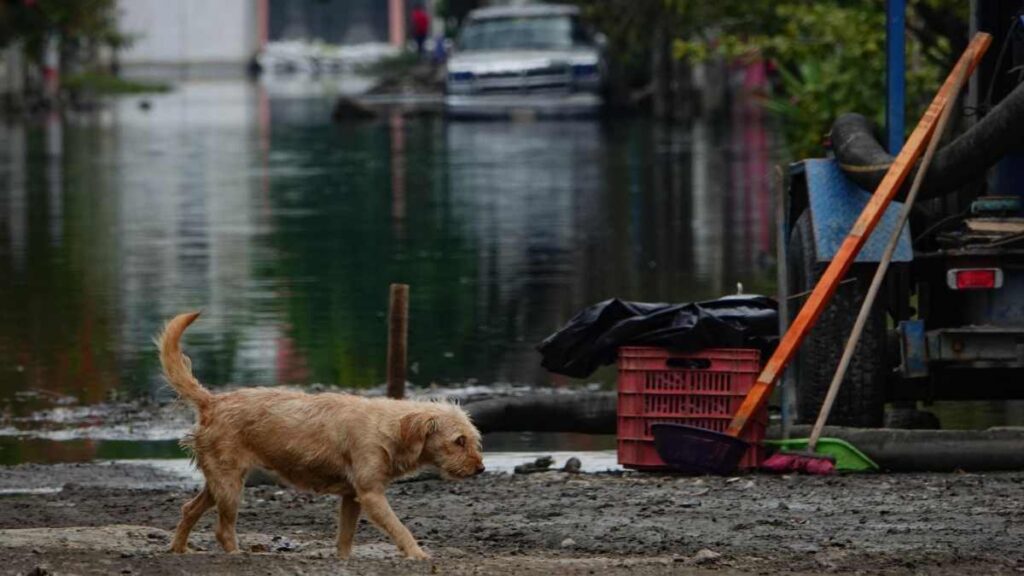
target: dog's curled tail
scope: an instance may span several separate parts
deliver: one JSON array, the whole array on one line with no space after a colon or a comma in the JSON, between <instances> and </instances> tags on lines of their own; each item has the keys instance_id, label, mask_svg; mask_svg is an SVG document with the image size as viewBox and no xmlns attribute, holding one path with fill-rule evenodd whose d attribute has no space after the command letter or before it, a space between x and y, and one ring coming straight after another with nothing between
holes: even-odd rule
<instances>
[{"instance_id":1,"label":"dog's curled tail","mask_svg":"<svg viewBox=\"0 0 1024 576\"><path fill-rule=\"evenodd\" d=\"M179 341L186 328L199 316L200 312L192 312L176 316L167 323L163 331L157 339L160 355L160 359L164 374L170 384L180 396L193 404L200 413L204 412L212 400L213 394L201 385L192 373L191 360L180 349Z\"/></svg>"}]
</instances>

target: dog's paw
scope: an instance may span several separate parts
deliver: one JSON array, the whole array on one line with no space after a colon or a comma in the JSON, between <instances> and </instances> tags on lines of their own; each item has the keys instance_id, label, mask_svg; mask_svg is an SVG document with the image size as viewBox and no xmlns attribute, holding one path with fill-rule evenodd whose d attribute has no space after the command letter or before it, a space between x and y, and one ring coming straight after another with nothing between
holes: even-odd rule
<instances>
[{"instance_id":1,"label":"dog's paw","mask_svg":"<svg viewBox=\"0 0 1024 576\"><path fill-rule=\"evenodd\" d=\"M431 558L431 556L423 550L418 547L412 550L407 551L405 555L406 559L415 560L426 560Z\"/></svg>"}]
</instances>

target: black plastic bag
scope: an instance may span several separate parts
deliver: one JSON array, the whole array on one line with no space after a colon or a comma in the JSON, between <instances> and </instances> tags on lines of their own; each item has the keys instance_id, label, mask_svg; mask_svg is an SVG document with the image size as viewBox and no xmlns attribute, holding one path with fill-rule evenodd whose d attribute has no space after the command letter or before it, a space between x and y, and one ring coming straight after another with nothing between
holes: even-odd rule
<instances>
[{"instance_id":1,"label":"black plastic bag","mask_svg":"<svg viewBox=\"0 0 1024 576\"><path fill-rule=\"evenodd\" d=\"M739 295L698 303L676 304L627 302L617 299L608 300L583 309L560 330L547 338L537 348L542 355L542 366L552 372L578 378L588 377L599 366L615 363L618 348L624 346L657 346L685 352L692 352L707 348L759 348L763 357L771 353L778 339L777 303L769 297Z\"/></svg>"}]
</instances>

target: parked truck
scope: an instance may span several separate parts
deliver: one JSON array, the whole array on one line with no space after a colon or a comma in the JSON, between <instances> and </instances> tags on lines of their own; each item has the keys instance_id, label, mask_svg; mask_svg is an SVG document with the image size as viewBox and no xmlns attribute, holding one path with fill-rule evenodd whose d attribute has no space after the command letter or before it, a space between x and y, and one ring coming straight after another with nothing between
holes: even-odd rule
<instances>
[{"instance_id":1,"label":"parked truck","mask_svg":"<svg viewBox=\"0 0 1024 576\"><path fill-rule=\"evenodd\" d=\"M962 129L940 148L926 176L908 228L904 231L882 294L873 309L829 422L854 426L937 427L937 419L919 408L936 400L1024 399L1024 73L1024 1L996 2L973 1L972 28L993 34L993 44L957 113ZM790 169L779 227L786 252L780 263L781 294L792 316L799 308L801 296L812 288L896 154L902 131L902 42L889 41L888 150L883 148L873 127L863 116L848 114L837 119L831 132L829 157L796 162ZM900 204L894 204L863 250L853 268L792 364L789 379L795 392L785 403L798 422L814 420L888 237L892 234ZM889 0L890 22L900 22L903 0ZM961 110L973 111L969 119Z\"/></svg>"}]
</instances>

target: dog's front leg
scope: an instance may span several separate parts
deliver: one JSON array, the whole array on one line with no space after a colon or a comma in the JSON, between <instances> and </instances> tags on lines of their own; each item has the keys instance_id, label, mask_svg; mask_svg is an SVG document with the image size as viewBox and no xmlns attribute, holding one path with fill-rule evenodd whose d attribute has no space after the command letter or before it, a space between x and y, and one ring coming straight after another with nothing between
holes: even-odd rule
<instances>
[{"instance_id":1,"label":"dog's front leg","mask_svg":"<svg viewBox=\"0 0 1024 576\"><path fill-rule=\"evenodd\" d=\"M392 510L383 492L372 491L370 492L363 492L358 495L359 500L369 519L389 535L406 557L413 559L426 559L430 556L422 550L409 530L405 527Z\"/></svg>"},{"instance_id":2,"label":"dog's front leg","mask_svg":"<svg viewBox=\"0 0 1024 576\"><path fill-rule=\"evenodd\" d=\"M358 520L361 509L361 505L354 495L344 494L339 501L339 524L337 542L337 550L338 556L342 559L347 559L351 553Z\"/></svg>"}]
</instances>

